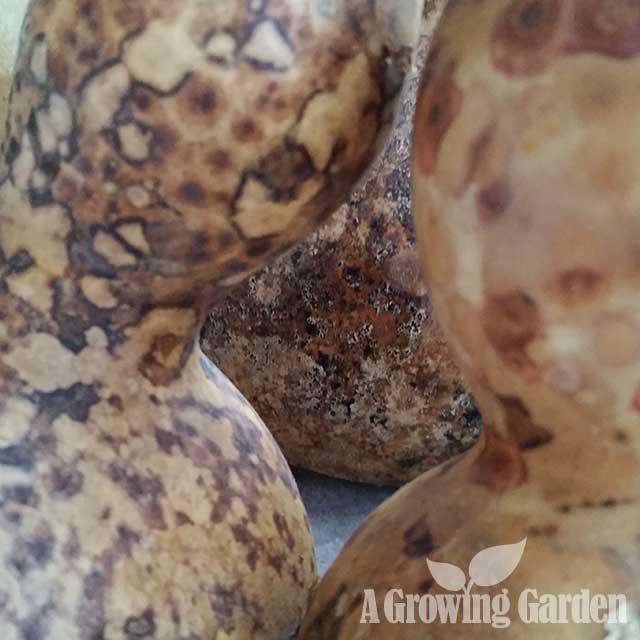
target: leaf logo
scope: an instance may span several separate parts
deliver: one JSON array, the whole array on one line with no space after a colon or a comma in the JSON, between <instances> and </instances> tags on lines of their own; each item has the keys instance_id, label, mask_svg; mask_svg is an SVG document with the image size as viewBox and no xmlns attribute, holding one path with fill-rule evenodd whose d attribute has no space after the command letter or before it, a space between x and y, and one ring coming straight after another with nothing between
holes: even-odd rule
<instances>
[{"instance_id":1,"label":"leaf logo","mask_svg":"<svg viewBox=\"0 0 640 640\"><path fill-rule=\"evenodd\" d=\"M427 563L432 576L440 587L455 592L463 590L467 595L475 585L486 587L494 586L504 581L514 572L521 560L527 541L527 537L520 542L515 544L490 547L477 553L471 561L469 567L470 580L466 585L466 577L463 571L455 565L437 562L427 559Z\"/></svg>"},{"instance_id":2,"label":"leaf logo","mask_svg":"<svg viewBox=\"0 0 640 640\"><path fill-rule=\"evenodd\" d=\"M521 560L528 539L526 538L520 542L512 545L495 546L484 550L475 555L469 566L469 574L472 581L479 586L486 587L494 586L507 579L515 570Z\"/></svg>"},{"instance_id":3,"label":"leaf logo","mask_svg":"<svg viewBox=\"0 0 640 640\"><path fill-rule=\"evenodd\" d=\"M466 575L461 569L456 566L451 564L432 561L427 558L427 563L432 576L439 585L447 590L456 592L465 588L466 584Z\"/></svg>"}]
</instances>

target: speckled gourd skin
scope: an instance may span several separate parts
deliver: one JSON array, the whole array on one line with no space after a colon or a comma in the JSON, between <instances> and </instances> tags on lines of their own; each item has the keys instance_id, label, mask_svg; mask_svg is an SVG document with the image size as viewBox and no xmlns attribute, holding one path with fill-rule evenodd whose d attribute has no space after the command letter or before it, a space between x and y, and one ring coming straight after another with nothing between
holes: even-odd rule
<instances>
[{"instance_id":1,"label":"speckled gourd skin","mask_svg":"<svg viewBox=\"0 0 640 640\"><path fill-rule=\"evenodd\" d=\"M438 31L418 105L414 146L414 209L432 299L459 362L480 405L487 431L479 447L415 481L382 506L352 539L318 589L300 637L304 640L337 639L491 638L500 633L488 625L359 625L364 588L376 588L381 606L386 589L399 588L410 594L442 593L429 574L424 557L466 567L478 550L528 539L524 557L514 574L488 594L508 588L514 601L526 587L542 593L622 593L628 597L630 617L637 620L640 603L640 229L640 115L640 6L633 1L452 0ZM515 613L508 638L594 639L637 636L598 624L539 626L522 624Z\"/></svg>"},{"instance_id":2,"label":"speckled gourd skin","mask_svg":"<svg viewBox=\"0 0 640 640\"><path fill-rule=\"evenodd\" d=\"M199 326L211 302L325 219L335 209L367 164L383 126L385 108L404 72L405 42L414 13L394 13L382 2L213 2L36 0L30 5L12 93L0 168L0 625L3 640L117 640L281 639L296 629L316 577L308 522L287 464L256 413L221 373L203 357L196 342Z\"/></svg>"},{"instance_id":3,"label":"speckled gourd skin","mask_svg":"<svg viewBox=\"0 0 640 640\"><path fill-rule=\"evenodd\" d=\"M430 38L445 2L438 0L426 3L423 30L412 75L402 99L402 105L387 147L363 188L313 236L242 285L213 307L202 333L202 348L238 387L264 419L290 464L348 480L380 484L403 484L475 444L480 428L479 415L438 326L421 277L421 268L411 216L410 179L410 152L417 89Z\"/></svg>"}]
</instances>

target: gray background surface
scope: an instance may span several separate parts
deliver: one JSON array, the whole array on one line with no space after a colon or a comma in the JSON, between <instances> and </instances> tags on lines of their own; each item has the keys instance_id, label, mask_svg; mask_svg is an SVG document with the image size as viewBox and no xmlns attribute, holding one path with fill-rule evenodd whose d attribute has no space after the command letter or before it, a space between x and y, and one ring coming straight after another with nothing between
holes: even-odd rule
<instances>
[{"instance_id":1,"label":"gray background surface","mask_svg":"<svg viewBox=\"0 0 640 640\"><path fill-rule=\"evenodd\" d=\"M336 557L344 544L353 532L363 521L369 513L394 492L393 488L372 486L342 481L300 470L294 470L301 494L309 515L316 548L319 574L324 574Z\"/></svg>"}]
</instances>

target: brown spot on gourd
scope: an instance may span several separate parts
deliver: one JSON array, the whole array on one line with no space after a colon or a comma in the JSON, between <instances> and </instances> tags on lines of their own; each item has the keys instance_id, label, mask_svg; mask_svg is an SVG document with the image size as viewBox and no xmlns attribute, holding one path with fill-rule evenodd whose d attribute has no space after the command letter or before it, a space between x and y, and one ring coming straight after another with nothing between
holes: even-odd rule
<instances>
[{"instance_id":1,"label":"brown spot on gourd","mask_svg":"<svg viewBox=\"0 0 640 640\"><path fill-rule=\"evenodd\" d=\"M140 544L142 538L141 534L133 530L124 524L119 524L116 529L117 535L116 546L118 550L127 555L130 556L134 547Z\"/></svg>"},{"instance_id":2,"label":"brown spot on gourd","mask_svg":"<svg viewBox=\"0 0 640 640\"><path fill-rule=\"evenodd\" d=\"M282 514L278 512L274 512L273 517L274 523L278 532L280 536L285 542L288 548L291 550L295 547L295 540L291 532L288 524L286 518Z\"/></svg>"},{"instance_id":3,"label":"brown spot on gourd","mask_svg":"<svg viewBox=\"0 0 640 640\"><path fill-rule=\"evenodd\" d=\"M165 495L165 490L162 477L146 470L142 473L125 464L111 463L107 470L108 478L122 489L139 510L147 529L166 531L168 526L165 521L162 500Z\"/></svg>"},{"instance_id":4,"label":"brown spot on gourd","mask_svg":"<svg viewBox=\"0 0 640 640\"><path fill-rule=\"evenodd\" d=\"M122 398L118 395L112 393L107 400L108 404L120 412L124 411L124 404Z\"/></svg>"},{"instance_id":5,"label":"brown spot on gourd","mask_svg":"<svg viewBox=\"0 0 640 640\"><path fill-rule=\"evenodd\" d=\"M198 182L189 180L185 182L179 187L178 192L179 198L184 202L192 206L199 207L204 206L206 198L204 189Z\"/></svg>"},{"instance_id":6,"label":"brown spot on gourd","mask_svg":"<svg viewBox=\"0 0 640 640\"><path fill-rule=\"evenodd\" d=\"M503 438L493 430L487 429L485 433L485 443L481 454L475 462L471 471L470 480L488 488L492 491L500 493L511 491L525 484L528 478L528 471L523 457L519 447L515 441Z\"/></svg>"},{"instance_id":7,"label":"brown spot on gourd","mask_svg":"<svg viewBox=\"0 0 640 640\"><path fill-rule=\"evenodd\" d=\"M216 203L225 207L231 204L232 199L232 195L226 192L222 191L214 191L211 195L212 200Z\"/></svg>"},{"instance_id":8,"label":"brown spot on gourd","mask_svg":"<svg viewBox=\"0 0 640 640\"><path fill-rule=\"evenodd\" d=\"M549 443L553 440L553 434L546 429L534 423L531 417L530 412L519 398L511 396L500 396L499 399L505 412L506 427L513 438L514 438L521 450L528 450L540 447Z\"/></svg>"},{"instance_id":9,"label":"brown spot on gourd","mask_svg":"<svg viewBox=\"0 0 640 640\"><path fill-rule=\"evenodd\" d=\"M422 558L433 552L436 547L432 534L423 522L419 521L404 532L404 539L406 543L403 552L408 556L412 558Z\"/></svg>"},{"instance_id":10,"label":"brown spot on gourd","mask_svg":"<svg viewBox=\"0 0 640 640\"><path fill-rule=\"evenodd\" d=\"M3 488L0 494L0 509L7 511L9 507L27 507L36 508L40 506L41 502L40 496L34 490L30 485L20 484L19 485L7 486Z\"/></svg>"},{"instance_id":11,"label":"brown spot on gourd","mask_svg":"<svg viewBox=\"0 0 640 640\"><path fill-rule=\"evenodd\" d=\"M119 169L119 162L114 158L107 158L103 161L101 169L103 177L107 180L113 180L117 176Z\"/></svg>"},{"instance_id":12,"label":"brown spot on gourd","mask_svg":"<svg viewBox=\"0 0 640 640\"><path fill-rule=\"evenodd\" d=\"M493 65L507 75L534 74L543 71L558 49L558 37L561 27L563 8L562 0L514 0L498 20L493 34L491 50Z\"/></svg>"},{"instance_id":13,"label":"brown spot on gourd","mask_svg":"<svg viewBox=\"0 0 640 640\"><path fill-rule=\"evenodd\" d=\"M87 600L98 601L102 599L108 581L104 575L98 571L92 571L83 579L83 590L84 596Z\"/></svg>"},{"instance_id":14,"label":"brown spot on gourd","mask_svg":"<svg viewBox=\"0 0 640 640\"><path fill-rule=\"evenodd\" d=\"M260 173L265 175L275 198L279 201L285 201L294 198L301 184L313 176L315 172L312 160L304 146L286 142L267 155L261 162L259 166Z\"/></svg>"},{"instance_id":15,"label":"brown spot on gourd","mask_svg":"<svg viewBox=\"0 0 640 640\"><path fill-rule=\"evenodd\" d=\"M218 149L207 154L205 161L211 168L220 173L231 170L233 166L232 160L229 152L223 149Z\"/></svg>"},{"instance_id":16,"label":"brown spot on gourd","mask_svg":"<svg viewBox=\"0 0 640 640\"><path fill-rule=\"evenodd\" d=\"M53 468L48 478L48 485L50 490L57 498L61 498L66 500L71 498L80 493L84 484L84 476L79 470L68 467L60 467Z\"/></svg>"},{"instance_id":17,"label":"brown spot on gourd","mask_svg":"<svg viewBox=\"0 0 640 640\"><path fill-rule=\"evenodd\" d=\"M59 201L74 201L81 193L81 174L78 172L77 174L63 173L61 170L54 184L53 194Z\"/></svg>"},{"instance_id":18,"label":"brown spot on gourd","mask_svg":"<svg viewBox=\"0 0 640 640\"><path fill-rule=\"evenodd\" d=\"M68 388L63 388L47 393L42 393L38 394L38 402L53 420L61 415L65 414L73 420L77 422L84 423L88 421L92 408L100 402L100 398L96 386L77 383Z\"/></svg>"},{"instance_id":19,"label":"brown spot on gourd","mask_svg":"<svg viewBox=\"0 0 640 640\"><path fill-rule=\"evenodd\" d=\"M205 88L193 93L189 97L189 101L194 113L205 114L211 114L215 109L217 100L215 91L211 88Z\"/></svg>"},{"instance_id":20,"label":"brown spot on gourd","mask_svg":"<svg viewBox=\"0 0 640 640\"><path fill-rule=\"evenodd\" d=\"M153 137L154 145L153 149L156 154L163 156L167 155L173 152L177 144L178 136L174 129L166 125L160 125L155 128Z\"/></svg>"},{"instance_id":21,"label":"brown spot on gourd","mask_svg":"<svg viewBox=\"0 0 640 640\"><path fill-rule=\"evenodd\" d=\"M24 575L33 570L46 568L52 558L56 544L56 540L48 526L39 528L25 539L18 540L10 554L10 562L13 567L20 575Z\"/></svg>"},{"instance_id":22,"label":"brown spot on gourd","mask_svg":"<svg viewBox=\"0 0 640 640\"><path fill-rule=\"evenodd\" d=\"M55 51L49 52L48 65L48 69L53 85L58 91L64 95L66 95L71 75L69 72L69 65L64 55Z\"/></svg>"},{"instance_id":23,"label":"brown spot on gourd","mask_svg":"<svg viewBox=\"0 0 640 640\"><path fill-rule=\"evenodd\" d=\"M640 4L635 0L581 0L579 9L575 11L572 33L566 46L566 50L571 53L580 53L591 52L617 58L630 58L640 55Z\"/></svg>"},{"instance_id":24,"label":"brown spot on gourd","mask_svg":"<svg viewBox=\"0 0 640 640\"><path fill-rule=\"evenodd\" d=\"M269 554L267 557L267 561L272 568L280 575L282 572L282 568L284 563L284 559L282 555L277 555Z\"/></svg>"},{"instance_id":25,"label":"brown spot on gourd","mask_svg":"<svg viewBox=\"0 0 640 640\"><path fill-rule=\"evenodd\" d=\"M479 221L483 224L487 224L492 222L504 214L510 205L512 197L511 186L506 178L501 178L479 191L476 197Z\"/></svg>"},{"instance_id":26,"label":"brown spot on gourd","mask_svg":"<svg viewBox=\"0 0 640 640\"><path fill-rule=\"evenodd\" d=\"M153 100L152 94L148 90L140 88L136 88L133 94L133 101L135 108L142 112L146 112L151 108Z\"/></svg>"},{"instance_id":27,"label":"brown spot on gourd","mask_svg":"<svg viewBox=\"0 0 640 640\"><path fill-rule=\"evenodd\" d=\"M483 327L489 341L503 360L515 368L522 369L529 368L532 364L526 351L528 346L541 331L541 322L538 308L534 300L524 292L519 291L507 294L490 296L482 312L482 319Z\"/></svg>"},{"instance_id":28,"label":"brown spot on gourd","mask_svg":"<svg viewBox=\"0 0 640 640\"><path fill-rule=\"evenodd\" d=\"M86 47L79 51L77 59L81 65L88 65L94 63L98 60L100 53L98 46L92 46L90 47Z\"/></svg>"},{"instance_id":29,"label":"brown spot on gourd","mask_svg":"<svg viewBox=\"0 0 640 640\"><path fill-rule=\"evenodd\" d=\"M251 571L255 571L259 556L263 549L263 545L261 541L254 536L246 526L239 524L231 527L231 531L234 538L239 545L246 548L247 552L247 563Z\"/></svg>"},{"instance_id":30,"label":"brown spot on gourd","mask_svg":"<svg viewBox=\"0 0 640 640\"><path fill-rule=\"evenodd\" d=\"M433 588L434 584L433 580L429 579L425 579L418 584L416 593L423 595L428 594L431 590Z\"/></svg>"},{"instance_id":31,"label":"brown spot on gourd","mask_svg":"<svg viewBox=\"0 0 640 640\"><path fill-rule=\"evenodd\" d=\"M168 455L171 455L174 447L178 450L184 449L184 444L180 436L170 431L156 427L155 434L156 443L161 450Z\"/></svg>"},{"instance_id":32,"label":"brown spot on gourd","mask_svg":"<svg viewBox=\"0 0 640 640\"><path fill-rule=\"evenodd\" d=\"M177 511L175 514L176 522L177 526L179 527L187 525L194 525L193 521L188 515L181 511Z\"/></svg>"},{"instance_id":33,"label":"brown spot on gourd","mask_svg":"<svg viewBox=\"0 0 640 640\"><path fill-rule=\"evenodd\" d=\"M177 96L178 106L178 110L181 116L187 121L195 119L205 122L211 120L213 116L223 108L222 95L212 81L201 76L203 75L194 74Z\"/></svg>"},{"instance_id":34,"label":"brown spot on gourd","mask_svg":"<svg viewBox=\"0 0 640 640\"><path fill-rule=\"evenodd\" d=\"M69 47L74 48L78 45L78 36L71 28L64 33L64 35L62 39Z\"/></svg>"},{"instance_id":35,"label":"brown spot on gourd","mask_svg":"<svg viewBox=\"0 0 640 640\"><path fill-rule=\"evenodd\" d=\"M553 524L547 524L549 525L537 526L532 526L527 529L527 535L531 537L552 537L556 536L559 530L557 525Z\"/></svg>"},{"instance_id":36,"label":"brown spot on gourd","mask_svg":"<svg viewBox=\"0 0 640 640\"><path fill-rule=\"evenodd\" d=\"M455 65L451 63L436 73L430 70L425 73L425 79L419 97L416 114L414 148L418 165L425 176L431 175L434 171L438 161L439 152L444 139L448 131L460 110L462 103L462 93L454 81ZM434 67L437 63L437 57L430 62Z\"/></svg>"},{"instance_id":37,"label":"brown spot on gourd","mask_svg":"<svg viewBox=\"0 0 640 640\"><path fill-rule=\"evenodd\" d=\"M84 20L86 20L91 30L97 30L100 20L100 16L96 13L96 7L94 7L94 3L88 1L83 3L80 7L79 14Z\"/></svg>"},{"instance_id":38,"label":"brown spot on gourd","mask_svg":"<svg viewBox=\"0 0 640 640\"><path fill-rule=\"evenodd\" d=\"M627 445L629 442L629 435L626 431L618 429L614 434L614 439L618 444ZM638 398L640 402L640 386L638 389ZM640 412L640 404L638 409Z\"/></svg>"},{"instance_id":39,"label":"brown spot on gourd","mask_svg":"<svg viewBox=\"0 0 640 640\"><path fill-rule=\"evenodd\" d=\"M174 268L179 273L186 271L187 265L192 266L210 260L213 241L206 231L190 231L177 221L168 221L163 224L148 224L145 230L145 237L154 256L162 259L171 273Z\"/></svg>"},{"instance_id":40,"label":"brown spot on gourd","mask_svg":"<svg viewBox=\"0 0 640 640\"><path fill-rule=\"evenodd\" d=\"M234 233L230 231L224 231L219 234L217 238L217 245L219 249L223 251L228 249L233 246L236 242L236 237Z\"/></svg>"},{"instance_id":41,"label":"brown spot on gourd","mask_svg":"<svg viewBox=\"0 0 640 640\"><path fill-rule=\"evenodd\" d=\"M248 143L252 142L255 143L261 140L262 136L262 132L255 121L249 117L244 117L234 122L232 126L232 132L237 141L241 143Z\"/></svg>"},{"instance_id":42,"label":"brown spot on gourd","mask_svg":"<svg viewBox=\"0 0 640 640\"><path fill-rule=\"evenodd\" d=\"M83 175L88 176L92 174L94 170L93 164L90 159L85 156L79 156L74 163L76 167ZM54 171L52 169L43 167L43 171L49 175L51 175ZM50 163L54 162L51 159ZM57 174L57 169L55 172Z\"/></svg>"},{"instance_id":43,"label":"brown spot on gourd","mask_svg":"<svg viewBox=\"0 0 640 640\"><path fill-rule=\"evenodd\" d=\"M605 287L606 279L604 275L588 267L577 267L562 272L551 287L552 292L566 305L571 306L593 302L595 298L602 294Z\"/></svg>"},{"instance_id":44,"label":"brown spot on gourd","mask_svg":"<svg viewBox=\"0 0 640 640\"><path fill-rule=\"evenodd\" d=\"M155 338L150 349L142 358L139 365L139 369L142 374L155 385L164 386L168 385L176 379L180 372L181 361L184 348L183 340L179 337L173 334L166 334Z\"/></svg>"}]
</instances>

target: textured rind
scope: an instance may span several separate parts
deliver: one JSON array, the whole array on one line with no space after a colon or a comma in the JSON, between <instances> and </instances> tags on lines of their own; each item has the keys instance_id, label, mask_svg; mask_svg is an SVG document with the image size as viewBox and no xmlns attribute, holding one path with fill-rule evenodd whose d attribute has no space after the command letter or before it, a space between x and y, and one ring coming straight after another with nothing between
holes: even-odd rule
<instances>
[{"instance_id":1,"label":"textured rind","mask_svg":"<svg viewBox=\"0 0 640 640\"><path fill-rule=\"evenodd\" d=\"M436 324L421 278L421 268L415 244L409 189L409 152L418 81L408 87L391 141L364 188L314 236L249 281L213 309L203 332L203 349L232 380L262 416L291 464L334 476L371 483L402 484L474 444L481 422ZM430 35L444 2L427 3L425 33L416 67L422 69Z\"/></svg>"},{"instance_id":2,"label":"textured rind","mask_svg":"<svg viewBox=\"0 0 640 640\"><path fill-rule=\"evenodd\" d=\"M0 168L0 628L3 640L224 640L280 640L296 630L316 577L308 522L287 463L255 411L199 350L196 337L210 302L308 232L338 206L370 160L407 53L384 48L395 15L374 2L214 2L40 0L32 2L20 50Z\"/></svg>"},{"instance_id":3,"label":"textured rind","mask_svg":"<svg viewBox=\"0 0 640 640\"><path fill-rule=\"evenodd\" d=\"M640 595L640 307L640 143L640 7L636 1L576 0L452 0L436 35L417 109L413 169L414 210L432 301L483 416L486 434L478 447L409 484L373 514L347 546L318 588L300 635L302 640L421 639L493 638L500 633L488 625L444 624L360 625L364 588L376 589L379 609L389 588L420 595L448 593L437 585L425 565L425 557L466 569L476 552L528 538L523 558L514 574L492 590L475 588L474 592L496 594L508 588L512 605L508 638L577 640L619 637L617 629L603 624L524 625L516 612L516 601L524 589L536 589L538 594L625 594L630 622L619 629L621 637L636 637Z\"/></svg>"}]
</instances>

